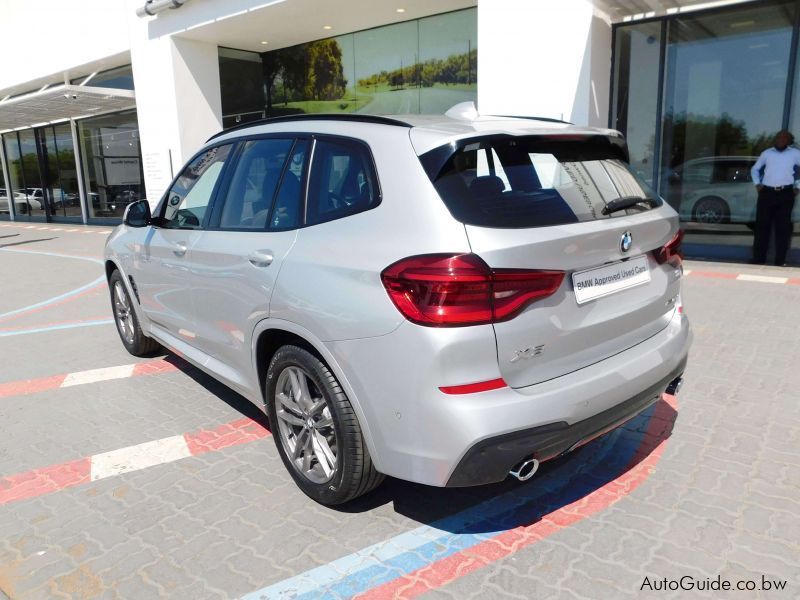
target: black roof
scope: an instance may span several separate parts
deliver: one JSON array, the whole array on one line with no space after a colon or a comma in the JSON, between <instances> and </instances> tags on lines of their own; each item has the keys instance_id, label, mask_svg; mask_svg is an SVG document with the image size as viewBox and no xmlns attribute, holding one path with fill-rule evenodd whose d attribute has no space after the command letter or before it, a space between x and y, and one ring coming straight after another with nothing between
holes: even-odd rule
<instances>
[{"instance_id":1,"label":"black roof","mask_svg":"<svg viewBox=\"0 0 800 600\"><path fill-rule=\"evenodd\" d=\"M302 121L333 121L358 122L396 126L405 127L411 127L412 125L398 119L374 115L358 114L346 113L342 114L332 113L317 113L313 114L300 114L265 118L247 122L230 128L225 129L213 135L206 141L210 141L218 137L231 132L256 126L276 123Z\"/></svg>"}]
</instances>

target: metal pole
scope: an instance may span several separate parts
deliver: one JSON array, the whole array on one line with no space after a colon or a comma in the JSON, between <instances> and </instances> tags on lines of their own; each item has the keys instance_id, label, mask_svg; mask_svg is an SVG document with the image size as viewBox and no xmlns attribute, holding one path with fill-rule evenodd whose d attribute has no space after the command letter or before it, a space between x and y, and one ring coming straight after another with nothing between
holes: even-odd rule
<instances>
[{"instance_id":1,"label":"metal pole","mask_svg":"<svg viewBox=\"0 0 800 600\"><path fill-rule=\"evenodd\" d=\"M7 163L4 143L1 135L0 138L0 166L2 166L2 172L9 204L9 217L12 222L16 220L15 210L14 193L11 184Z\"/></svg>"},{"instance_id":2,"label":"metal pole","mask_svg":"<svg viewBox=\"0 0 800 600\"><path fill-rule=\"evenodd\" d=\"M81 163L81 154L79 145L78 132L76 122L70 118L70 123L75 163L79 192L80 204L82 216L82 220L84 224L88 224L88 195L86 194L83 176L83 171Z\"/></svg>"}]
</instances>

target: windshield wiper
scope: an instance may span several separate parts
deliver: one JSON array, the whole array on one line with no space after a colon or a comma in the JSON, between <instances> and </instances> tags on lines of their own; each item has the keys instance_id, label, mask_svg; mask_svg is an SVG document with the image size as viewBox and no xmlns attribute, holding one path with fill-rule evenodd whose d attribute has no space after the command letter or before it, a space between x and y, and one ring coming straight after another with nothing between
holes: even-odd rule
<instances>
[{"instance_id":1,"label":"windshield wiper","mask_svg":"<svg viewBox=\"0 0 800 600\"><path fill-rule=\"evenodd\" d=\"M660 203L656 199L637 196L626 196L617 198L608 202L601 212L604 215L609 215L616 212L642 204L648 205L651 209L660 205Z\"/></svg>"}]
</instances>

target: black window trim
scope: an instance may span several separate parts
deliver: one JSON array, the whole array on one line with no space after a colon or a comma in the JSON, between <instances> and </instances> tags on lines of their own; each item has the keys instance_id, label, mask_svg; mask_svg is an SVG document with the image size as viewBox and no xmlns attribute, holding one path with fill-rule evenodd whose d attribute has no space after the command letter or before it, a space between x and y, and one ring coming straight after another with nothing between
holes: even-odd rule
<instances>
[{"instance_id":1,"label":"black window trim","mask_svg":"<svg viewBox=\"0 0 800 600\"><path fill-rule=\"evenodd\" d=\"M281 131L245 135L229 138L202 148L191 157L173 179L159 201L154 212L156 216L151 224L156 227L164 228L161 222L168 194L186 167L198 157L212 149L228 145L232 147L230 155L223 166L223 170L214 188L206 214L200 228L184 228L188 230L257 232L262 233L298 230L319 225L363 213L378 207L383 202L383 192L373 152L368 143L357 138L335 134L322 134L304 131ZM219 228L222 206L245 143L251 140L271 139L294 139L293 143L286 161L275 194L279 191L289 159L300 140L309 140L309 145L304 162L301 189L299 224L295 227L275 229L269 229L269 223L277 196L273 194L273 203L264 229L241 228ZM313 160L315 153L317 140L357 145L366 151L370 168L375 182L375 201L369 206L359 210L311 224L308 223L308 198L311 170L314 165Z\"/></svg>"},{"instance_id":2,"label":"black window trim","mask_svg":"<svg viewBox=\"0 0 800 600\"><path fill-rule=\"evenodd\" d=\"M304 228L306 183L309 161L313 144L313 134L309 132L287 132L270 132L246 135L226 140L224 143L231 143L236 145L237 149L234 160L230 161L230 171L226 170L221 181L222 186L215 197L211 218L208 224L207 231L232 231L258 233L290 231ZM293 141L289 153L282 169L280 178L273 196L273 201L270 206L270 213L263 229L222 227L220 226L222 210L227 192L242 153L244 147L247 142L262 139L285 139ZM290 158L300 140L308 140L310 147L305 159L303 175L304 179L301 183L302 196L300 200L300 206L299 225L289 228L270 229L269 225L274 205Z\"/></svg>"},{"instance_id":3,"label":"black window trim","mask_svg":"<svg viewBox=\"0 0 800 600\"><path fill-rule=\"evenodd\" d=\"M305 222L305 215L307 184L310 160L314 146L314 142L313 138L307 137L295 137L283 166L278 184L274 192L266 224L266 232L274 232L293 231L302 228ZM308 146L305 153L302 170L302 179L300 183L300 198L298 198L298 216L296 225L287 227L274 228L270 227L276 206L277 201L287 172L294 153L298 146L302 142L307 142Z\"/></svg>"},{"instance_id":4,"label":"black window trim","mask_svg":"<svg viewBox=\"0 0 800 600\"><path fill-rule=\"evenodd\" d=\"M305 136L288 132L275 132L244 137L235 139L237 150L234 159L230 164L230 169L225 171L225 176L222 180L219 192L214 199L214 204L208 224L207 231L223 231L261 233L272 231L278 232L294 230L299 227L270 229L269 225L276 200L290 159L298 143ZM283 139L291 142L287 156L281 168L281 172L271 201L266 223L263 228L231 227L221 227L221 218L228 192L246 144L251 141L256 141L262 139Z\"/></svg>"},{"instance_id":5,"label":"black window trim","mask_svg":"<svg viewBox=\"0 0 800 600\"><path fill-rule=\"evenodd\" d=\"M314 144L309 155L310 163L306 172L305 193L303 216L303 227L311 227L354 216L374 209L381 205L383 198L382 189L373 153L369 145L361 139L332 134L313 134ZM311 172L314 167L313 160L316 154L316 140L355 145L365 149L368 160L368 167L371 171L375 184L375 199L369 206L343 215L336 216L308 224L308 201Z\"/></svg>"}]
</instances>

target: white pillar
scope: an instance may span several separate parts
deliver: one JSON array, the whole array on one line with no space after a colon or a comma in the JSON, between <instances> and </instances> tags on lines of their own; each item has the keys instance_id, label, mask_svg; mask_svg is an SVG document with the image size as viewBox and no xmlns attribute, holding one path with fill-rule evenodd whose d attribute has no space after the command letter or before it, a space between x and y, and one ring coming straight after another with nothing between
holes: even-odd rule
<instances>
[{"instance_id":1,"label":"white pillar","mask_svg":"<svg viewBox=\"0 0 800 600\"><path fill-rule=\"evenodd\" d=\"M147 200L154 206L168 186L173 176L211 135L221 130L222 122L218 53L217 45L178 37L173 35L151 38L149 26L150 19L133 19L131 36L132 46L131 53Z\"/></svg>"},{"instance_id":2,"label":"white pillar","mask_svg":"<svg viewBox=\"0 0 800 600\"><path fill-rule=\"evenodd\" d=\"M611 66L611 25L606 16L596 10L588 0L487 0L478 3L478 111L483 114L538 116L567 120L579 125L607 127Z\"/></svg>"}]
</instances>

